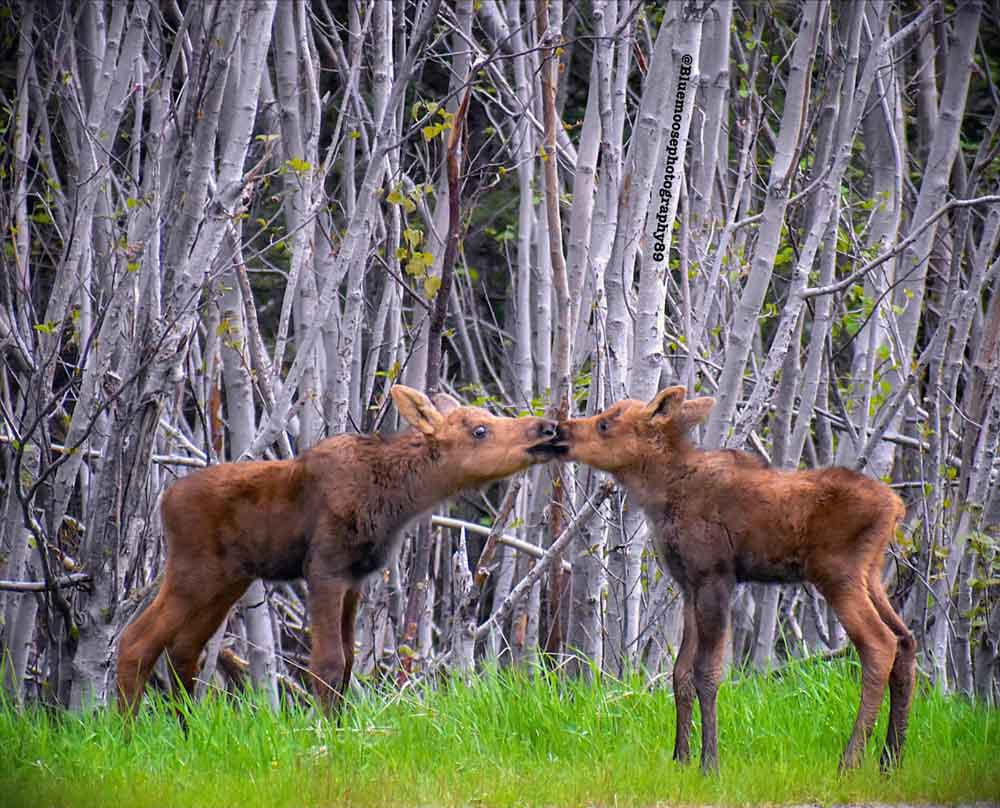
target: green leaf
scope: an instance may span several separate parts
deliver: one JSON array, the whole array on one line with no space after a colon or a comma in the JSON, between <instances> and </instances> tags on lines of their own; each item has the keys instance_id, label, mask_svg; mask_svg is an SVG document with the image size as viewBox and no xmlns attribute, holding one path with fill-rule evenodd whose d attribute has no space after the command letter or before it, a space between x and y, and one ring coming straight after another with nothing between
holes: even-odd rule
<instances>
[{"instance_id":1,"label":"green leaf","mask_svg":"<svg viewBox=\"0 0 1000 808\"><path fill-rule=\"evenodd\" d=\"M442 282L440 276L427 276L424 280L424 290L425 294L428 299L433 299L439 290Z\"/></svg>"},{"instance_id":2,"label":"green leaf","mask_svg":"<svg viewBox=\"0 0 1000 808\"><path fill-rule=\"evenodd\" d=\"M312 167L310 163L299 158L293 158L286 161L285 166L290 170L298 174L306 173L312 169Z\"/></svg>"},{"instance_id":3,"label":"green leaf","mask_svg":"<svg viewBox=\"0 0 1000 808\"><path fill-rule=\"evenodd\" d=\"M422 242L423 234L419 229L413 228L408 228L404 230L402 235L410 250L416 250Z\"/></svg>"},{"instance_id":4,"label":"green leaf","mask_svg":"<svg viewBox=\"0 0 1000 808\"><path fill-rule=\"evenodd\" d=\"M432 253L414 251L411 255L410 260L404 268L407 273L417 278L422 278L426 274L427 268L432 265L434 257Z\"/></svg>"}]
</instances>

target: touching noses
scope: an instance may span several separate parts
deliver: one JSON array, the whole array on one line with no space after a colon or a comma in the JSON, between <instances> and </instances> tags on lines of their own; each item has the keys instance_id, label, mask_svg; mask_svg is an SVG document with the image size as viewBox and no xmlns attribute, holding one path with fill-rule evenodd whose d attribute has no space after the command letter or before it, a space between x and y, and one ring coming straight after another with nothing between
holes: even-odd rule
<instances>
[{"instance_id":1,"label":"touching noses","mask_svg":"<svg viewBox=\"0 0 1000 808\"><path fill-rule=\"evenodd\" d=\"M558 422L547 420L542 420L539 425L539 436L546 439L551 439L556 437L558 433Z\"/></svg>"}]
</instances>

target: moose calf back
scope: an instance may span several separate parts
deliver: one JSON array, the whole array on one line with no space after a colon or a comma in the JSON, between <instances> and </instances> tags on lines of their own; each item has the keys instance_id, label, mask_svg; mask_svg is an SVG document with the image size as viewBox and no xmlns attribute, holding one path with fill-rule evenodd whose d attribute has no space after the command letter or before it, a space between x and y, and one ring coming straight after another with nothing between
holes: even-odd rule
<instances>
[{"instance_id":1,"label":"moose calf back","mask_svg":"<svg viewBox=\"0 0 1000 808\"><path fill-rule=\"evenodd\" d=\"M314 521L314 503L310 502L310 490L302 458L284 461L260 461L215 465L179 480L165 494L160 505L168 545L168 565L175 573L190 576L194 586L205 591L199 581L207 576L222 576L229 578L285 580L302 576L308 537Z\"/></svg>"},{"instance_id":2,"label":"moose calf back","mask_svg":"<svg viewBox=\"0 0 1000 808\"><path fill-rule=\"evenodd\" d=\"M902 501L887 485L846 468L832 468L804 471L787 471L762 466L755 457L727 452L691 452L685 459L686 473L680 476L675 486L664 486L661 503L678 503L679 534L697 530L699 522L713 526L717 563L731 557L731 570L737 581L790 582L809 580L820 584L856 569L866 569L882 557L904 512Z\"/></svg>"}]
</instances>

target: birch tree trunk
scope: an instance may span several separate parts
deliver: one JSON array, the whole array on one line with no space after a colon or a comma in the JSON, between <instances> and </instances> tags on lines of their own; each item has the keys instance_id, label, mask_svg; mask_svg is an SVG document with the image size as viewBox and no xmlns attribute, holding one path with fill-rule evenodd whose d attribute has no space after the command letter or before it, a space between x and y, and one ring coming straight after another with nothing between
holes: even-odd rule
<instances>
[{"instance_id":1,"label":"birch tree trunk","mask_svg":"<svg viewBox=\"0 0 1000 808\"><path fill-rule=\"evenodd\" d=\"M787 208L794 157L799 149L805 120L812 68L818 42L819 22L826 10L826 2L805 4L791 59L791 66L784 108L769 177L761 224L749 274L735 309L727 346L726 358L719 378L718 403L713 409L706 426L705 441L708 446L728 445L729 438L727 425L731 422L740 398L743 374L752 346L756 319L761 309L771 277L780 239L780 232Z\"/></svg>"}]
</instances>

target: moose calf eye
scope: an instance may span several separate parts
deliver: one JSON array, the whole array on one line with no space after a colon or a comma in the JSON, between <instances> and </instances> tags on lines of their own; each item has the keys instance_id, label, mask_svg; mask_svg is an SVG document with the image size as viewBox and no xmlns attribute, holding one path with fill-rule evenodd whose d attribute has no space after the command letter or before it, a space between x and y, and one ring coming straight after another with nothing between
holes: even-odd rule
<instances>
[{"instance_id":1,"label":"moose calf eye","mask_svg":"<svg viewBox=\"0 0 1000 808\"><path fill-rule=\"evenodd\" d=\"M486 437L487 433L487 428L481 425L475 428L472 434L474 438L478 439L482 439Z\"/></svg>"},{"instance_id":2,"label":"moose calf eye","mask_svg":"<svg viewBox=\"0 0 1000 808\"><path fill-rule=\"evenodd\" d=\"M602 420L598 422L598 431L601 433L607 433L609 429L609 425L607 421Z\"/></svg>"}]
</instances>

